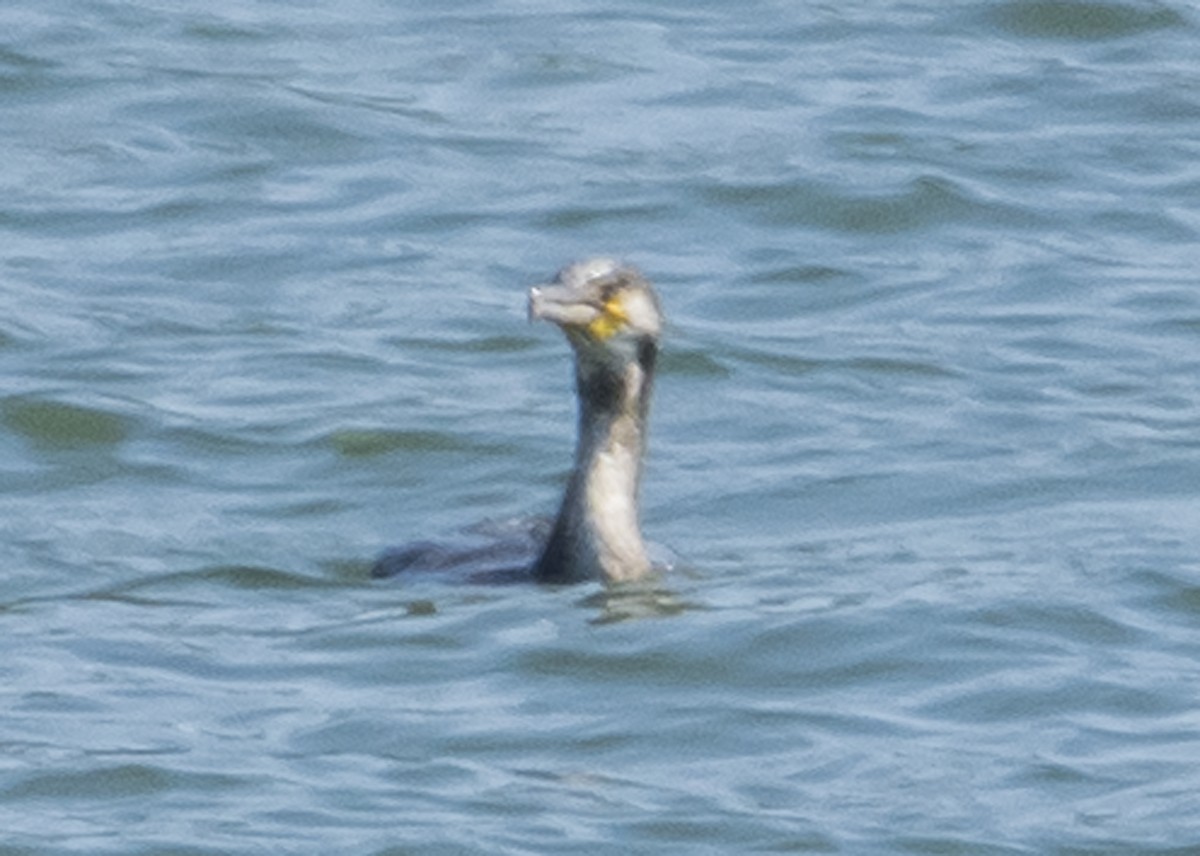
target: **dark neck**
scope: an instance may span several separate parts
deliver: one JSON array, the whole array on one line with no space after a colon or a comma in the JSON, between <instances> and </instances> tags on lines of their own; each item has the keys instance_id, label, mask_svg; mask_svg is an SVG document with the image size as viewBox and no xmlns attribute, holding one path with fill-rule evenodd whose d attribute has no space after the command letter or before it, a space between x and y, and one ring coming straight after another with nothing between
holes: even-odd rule
<instances>
[{"instance_id":1,"label":"dark neck","mask_svg":"<svg viewBox=\"0 0 1200 856\"><path fill-rule=\"evenodd\" d=\"M543 582L575 582L593 578L617 582L643 578L650 570L638 518L638 493L656 348L652 342L645 343L636 360L621 367L589 365L577 361L577 384L580 406L575 464L551 536L534 568L534 577Z\"/></svg>"}]
</instances>

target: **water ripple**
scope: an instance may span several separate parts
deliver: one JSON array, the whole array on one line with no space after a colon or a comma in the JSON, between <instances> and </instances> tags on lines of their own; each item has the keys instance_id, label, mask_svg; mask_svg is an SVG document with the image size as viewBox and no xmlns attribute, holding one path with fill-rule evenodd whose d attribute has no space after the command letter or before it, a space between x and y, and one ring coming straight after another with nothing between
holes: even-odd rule
<instances>
[{"instance_id":1,"label":"water ripple","mask_svg":"<svg viewBox=\"0 0 1200 856\"><path fill-rule=\"evenodd\" d=\"M1200 352L1197 18L1181 3L1092 0L729 6L675 3L410 8L369 0L310 7L215 2L191 11L161 4L15 2L1 10L0 347L6 385L0 396L1 825L8 849L24 853L641 852L1184 853L1200 836L1196 706ZM524 292L570 258L600 252L629 257L656 279L668 316L643 491L646 534L683 558L641 589L491 587L369 579L370 560L389 544L452 542L475 523L552 514L570 466L575 417L568 347L554 330L525 325Z\"/></svg>"}]
</instances>

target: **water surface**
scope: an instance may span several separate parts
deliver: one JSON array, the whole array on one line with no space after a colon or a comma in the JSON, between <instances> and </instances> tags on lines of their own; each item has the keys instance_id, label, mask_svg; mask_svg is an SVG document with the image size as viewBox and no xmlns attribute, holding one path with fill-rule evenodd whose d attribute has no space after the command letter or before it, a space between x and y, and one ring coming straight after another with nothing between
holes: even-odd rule
<instances>
[{"instance_id":1,"label":"water surface","mask_svg":"<svg viewBox=\"0 0 1200 856\"><path fill-rule=\"evenodd\" d=\"M0 854L652 853L1170 854L1200 846L1200 169L1200 18L1183 2L1003 0L962 3L442 3L420 9L373 0L334 4L44 2L0 10L0 562ZM370 580L369 563L384 546L554 510L570 461L574 416L567 347L553 329L524 323L524 289L571 259L597 252L628 257L658 282L670 320L658 382L644 504L646 534L680 554L681 568L648 589L481 587Z\"/></svg>"}]
</instances>

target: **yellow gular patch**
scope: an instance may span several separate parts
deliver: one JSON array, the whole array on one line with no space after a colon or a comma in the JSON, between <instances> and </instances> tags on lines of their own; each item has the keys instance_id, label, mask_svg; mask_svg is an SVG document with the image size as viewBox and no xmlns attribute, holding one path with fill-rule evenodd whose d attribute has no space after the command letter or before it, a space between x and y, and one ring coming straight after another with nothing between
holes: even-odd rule
<instances>
[{"instance_id":1,"label":"yellow gular patch","mask_svg":"<svg viewBox=\"0 0 1200 856\"><path fill-rule=\"evenodd\" d=\"M613 336L629 320L619 297L614 297L605 302L601 314L587 325L587 331L592 338L599 341L605 341Z\"/></svg>"}]
</instances>

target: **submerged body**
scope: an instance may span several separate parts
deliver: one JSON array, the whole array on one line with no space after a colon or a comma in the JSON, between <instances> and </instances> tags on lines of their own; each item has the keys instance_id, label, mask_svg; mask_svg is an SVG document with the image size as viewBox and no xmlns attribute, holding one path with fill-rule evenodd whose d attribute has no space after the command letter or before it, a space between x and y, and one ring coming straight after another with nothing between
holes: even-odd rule
<instances>
[{"instance_id":1,"label":"submerged body","mask_svg":"<svg viewBox=\"0 0 1200 856\"><path fill-rule=\"evenodd\" d=\"M456 551L425 543L387 552L375 565L374 576L388 576L407 571L452 569L456 556L473 566L470 578L501 583L525 578L547 583L572 583L595 579L616 583L642 579L653 570L640 529L638 499L650 396L663 316L651 284L634 268L603 257L573 264L561 270L553 283L530 289L529 319L549 321L561 327L574 351L579 413L575 462L558 514L549 528L535 524L511 543L537 557L531 562L486 569L476 567L489 548ZM510 541L496 546L507 551Z\"/></svg>"}]
</instances>

